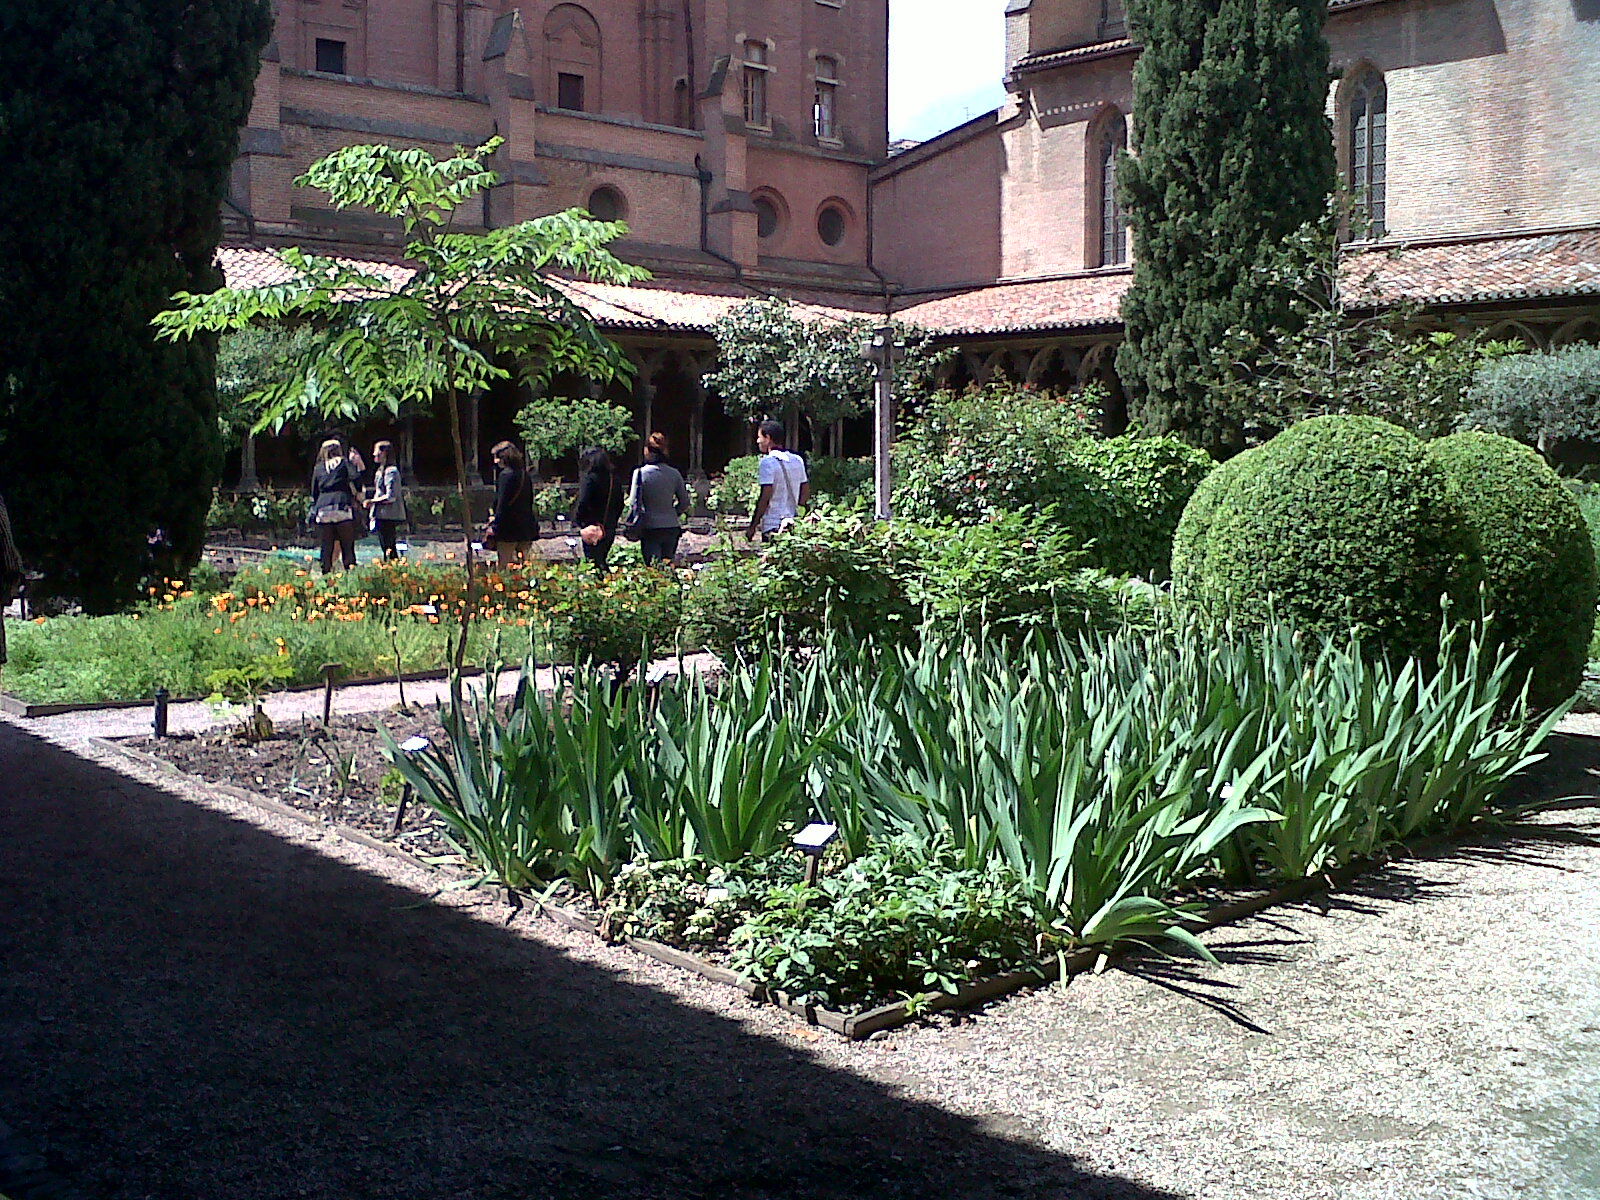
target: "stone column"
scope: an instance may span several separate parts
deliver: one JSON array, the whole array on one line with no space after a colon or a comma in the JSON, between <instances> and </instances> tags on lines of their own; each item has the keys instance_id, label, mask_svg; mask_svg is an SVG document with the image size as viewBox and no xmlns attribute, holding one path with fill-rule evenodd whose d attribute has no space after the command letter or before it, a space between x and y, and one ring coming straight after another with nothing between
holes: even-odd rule
<instances>
[{"instance_id":1,"label":"stone column","mask_svg":"<svg viewBox=\"0 0 1600 1200\"><path fill-rule=\"evenodd\" d=\"M699 365L693 358L686 358L685 363L688 395L690 403L690 440L688 460L688 476L692 479L701 480L705 479L704 462L704 436L706 396Z\"/></svg>"},{"instance_id":2,"label":"stone column","mask_svg":"<svg viewBox=\"0 0 1600 1200\"><path fill-rule=\"evenodd\" d=\"M474 395L462 398L462 431L465 465L469 477L466 482L469 487L481 485L483 481L480 438L480 405L478 396Z\"/></svg>"},{"instance_id":3,"label":"stone column","mask_svg":"<svg viewBox=\"0 0 1600 1200\"><path fill-rule=\"evenodd\" d=\"M404 418L401 429L398 465L405 485L415 485L415 417L409 415Z\"/></svg>"},{"instance_id":4,"label":"stone column","mask_svg":"<svg viewBox=\"0 0 1600 1200\"><path fill-rule=\"evenodd\" d=\"M250 493L262 490L257 471L256 448L256 439L253 433L246 431L241 447L241 473L238 488L240 492Z\"/></svg>"}]
</instances>

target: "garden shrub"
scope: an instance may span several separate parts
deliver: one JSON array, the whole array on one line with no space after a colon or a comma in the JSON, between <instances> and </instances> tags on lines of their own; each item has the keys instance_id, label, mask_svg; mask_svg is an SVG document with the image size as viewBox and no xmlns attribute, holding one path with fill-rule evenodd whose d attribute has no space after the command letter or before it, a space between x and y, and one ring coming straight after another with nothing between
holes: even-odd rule
<instances>
[{"instance_id":1,"label":"garden shrub","mask_svg":"<svg viewBox=\"0 0 1600 1200\"><path fill-rule=\"evenodd\" d=\"M1596 555L1580 505L1558 476L1534 451L1507 438L1484 432L1463 432L1428 444L1428 458L1444 473L1478 541L1483 558L1486 600L1498 633L1516 650L1531 676L1533 702L1540 707L1552 706L1570 697L1581 683L1595 624L1597 593Z\"/></svg>"},{"instance_id":2,"label":"garden shrub","mask_svg":"<svg viewBox=\"0 0 1600 1200\"><path fill-rule=\"evenodd\" d=\"M947 844L895 839L810 886L801 883L769 890L763 908L732 932L732 966L754 980L801 1000L841 1008L929 991L956 992L962 983L1030 963L1041 957L1040 932L1029 892L1018 874L999 864L968 868Z\"/></svg>"},{"instance_id":3,"label":"garden shrub","mask_svg":"<svg viewBox=\"0 0 1600 1200\"><path fill-rule=\"evenodd\" d=\"M615 665L621 678L629 676L638 664L677 650L683 605L682 584L673 572L648 569L612 572L602 578L582 566L564 574L552 613L562 619L557 626L563 629L572 662Z\"/></svg>"},{"instance_id":4,"label":"garden shrub","mask_svg":"<svg viewBox=\"0 0 1600 1200\"><path fill-rule=\"evenodd\" d=\"M710 561L697 573L695 586L686 593L684 613L684 639L687 644L709 650L727 664L767 648L770 629L781 615L772 613L762 593L761 559L752 555L728 553Z\"/></svg>"},{"instance_id":5,"label":"garden shrub","mask_svg":"<svg viewBox=\"0 0 1600 1200\"><path fill-rule=\"evenodd\" d=\"M1173 587L1181 601L1216 613L1229 612L1252 622L1291 616L1304 629L1333 632L1350 629L1395 653L1427 655L1437 647L1445 600L1459 612L1474 611L1483 570L1477 543L1444 472L1430 460L1424 445L1408 432L1374 417L1334 416L1305 421L1239 458L1191 501L1176 538L1180 551Z\"/></svg>"},{"instance_id":6,"label":"garden shrub","mask_svg":"<svg viewBox=\"0 0 1600 1200\"><path fill-rule=\"evenodd\" d=\"M846 507L870 505L874 488L873 465L871 459L849 459L815 456L806 461L813 502L827 500ZM721 516L748 515L753 511L759 497L759 473L760 456L746 456L731 461L709 491L706 503L710 511Z\"/></svg>"},{"instance_id":7,"label":"garden shrub","mask_svg":"<svg viewBox=\"0 0 1600 1200\"><path fill-rule=\"evenodd\" d=\"M1010 512L971 526L927 530L922 570L912 578L911 593L934 625L976 631L982 629L1013 635L1044 627L1071 633L1113 629L1129 618L1148 624L1149 598L1103 572L1083 566L1088 555L1051 508L1042 513Z\"/></svg>"},{"instance_id":8,"label":"garden shrub","mask_svg":"<svg viewBox=\"0 0 1600 1200\"><path fill-rule=\"evenodd\" d=\"M903 435L897 453L896 512L905 517L975 521L1002 511L1038 510L1054 506L1063 525L1088 551L1090 564L1118 574L1163 577L1167 571L1172 538L1185 504L1214 465L1206 454L1174 438L1096 437L1081 402L1001 384L959 395L943 394L932 399Z\"/></svg>"},{"instance_id":9,"label":"garden shrub","mask_svg":"<svg viewBox=\"0 0 1600 1200\"><path fill-rule=\"evenodd\" d=\"M760 456L744 456L730 461L708 493L707 506L711 512L722 516L747 515L753 510L758 491L758 475Z\"/></svg>"}]
</instances>

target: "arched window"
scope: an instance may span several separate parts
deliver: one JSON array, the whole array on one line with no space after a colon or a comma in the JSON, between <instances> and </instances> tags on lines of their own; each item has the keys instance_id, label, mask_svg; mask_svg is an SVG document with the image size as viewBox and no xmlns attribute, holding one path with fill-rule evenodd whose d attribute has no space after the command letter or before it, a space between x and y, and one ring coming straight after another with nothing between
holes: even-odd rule
<instances>
[{"instance_id":1,"label":"arched window","mask_svg":"<svg viewBox=\"0 0 1600 1200\"><path fill-rule=\"evenodd\" d=\"M1096 187L1097 212L1100 241L1098 266L1124 265L1128 260L1128 236L1126 216L1117 198L1116 189L1118 157L1127 147L1127 119L1120 113L1111 113L1099 123L1093 149L1096 172Z\"/></svg>"},{"instance_id":2,"label":"arched window","mask_svg":"<svg viewBox=\"0 0 1600 1200\"><path fill-rule=\"evenodd\" d=\"M594 17L579 4L561 3L551 10L544 23L544 42L547 67L547 97L554 107L570 111L599 112L602 104L601 81L602 49L600 28Z\"/></svg>"},{"instance_id":3,"label":"arched window","mask_svg":"<svg viewBox=\"0 0 1600 1200\"><path fill-rule=\"evenodd\" d=\"M1376 70L1366 69L1352 82L1347 93L1347 136L1348 158L1347 179L1357 214L1365 227L1357 235L1367 237L1381 237L1386 231L1387 197L1386 193L1387 139L1387 89L1383 78Z\"/></svg>"}]
</instances>

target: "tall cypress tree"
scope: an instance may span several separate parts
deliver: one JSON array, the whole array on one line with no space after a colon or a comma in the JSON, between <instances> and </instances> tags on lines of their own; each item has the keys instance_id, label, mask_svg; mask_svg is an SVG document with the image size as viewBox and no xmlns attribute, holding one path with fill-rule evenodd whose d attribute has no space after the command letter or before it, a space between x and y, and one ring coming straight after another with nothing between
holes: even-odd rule
<instances>
[{"instance_id":1,"label":"tall cypress tree","mask_svg":"<svg viewBox=\"0 0 1600 1200\"><path fill-rule=\"evenodd\" d=\"M0 341L0 490L8 498L24 558L47 575L47 589L80 600L91 611L106 611L134 599L146 571L186 571L201 551L209 495L220 470L212 342L156 343L150 322L177 291L210 292L221 282L213 264L221 229L219 212L273 15L266 0L14 0L0 6ZM152 554L151 536L159 529L171 549Z\"/></svg>"},{"instance_id":2,"label":"tall cypress tree","mask_svg":"<svg viewBox=\"0 0 1600 1200\"><path fill-rule=\"evenodd\" d=\"M1215 379L1213 357L1232 328L1263 334L1290 324L1287 295L1272 278L1288 235L1324 216L1337 173L1326 107L1330 55L1324 32L1329 0L1128 0L1131 30L1144 47L1135 74L1136 151L1119 165L1119 188L1134 236L1135 279L1124 305L1125 339L1118 356L1119 375L1131 394L1133 418L1154 432L1175 432L1222 455L1242 446L1242 421L1220 405L1208 380Z\"/></svg>"}]
</instances>

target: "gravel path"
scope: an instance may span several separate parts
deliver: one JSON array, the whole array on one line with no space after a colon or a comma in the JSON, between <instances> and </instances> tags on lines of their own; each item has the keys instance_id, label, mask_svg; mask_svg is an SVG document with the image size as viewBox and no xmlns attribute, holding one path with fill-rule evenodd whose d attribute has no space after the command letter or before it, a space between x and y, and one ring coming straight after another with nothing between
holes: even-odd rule
<instances>
[{"instance_id":1,"label":"gravel path","mask_svg":"<svg viewBox=\"0 0 1600 1200\"><path fill-rule=\"evenodd\" d=\"M1221 969L1153 960L997 1005L971 1022L906 1031L868 1045L845 1045L724 990L460 891L434 895L435 881L406 865L228 800L114 770L4 723L0 740L0 1112L80 1196L173 1200L566 1197L1191 1197L1221 1200L1451 1200L1461 1197L1591 1200L1600 1193L1600 847L1583 832L1597 828L1600 743L1566 737L1536 784L1544 794L1583 796L1524 835L1394 867L1326 910L1300 906L1216 934Z\"/></svg>"}]
</instances>

